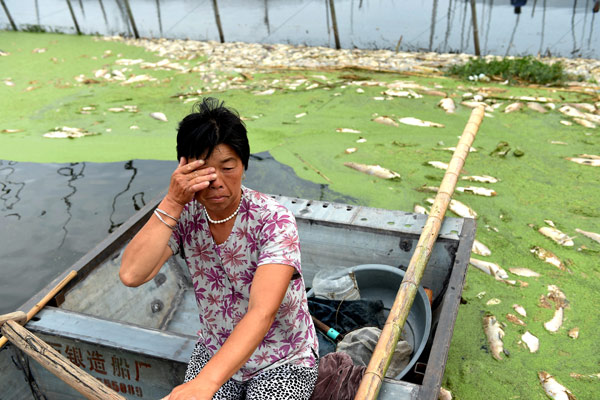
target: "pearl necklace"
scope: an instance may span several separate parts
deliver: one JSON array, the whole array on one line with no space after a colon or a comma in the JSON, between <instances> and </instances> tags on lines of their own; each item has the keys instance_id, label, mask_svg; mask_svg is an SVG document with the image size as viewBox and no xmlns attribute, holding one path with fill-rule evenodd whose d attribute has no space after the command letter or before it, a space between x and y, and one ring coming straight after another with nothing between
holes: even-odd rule
<instances>
[{"instance_id":1,"label":"pearl necklace","mask_svg":"<svg viewBox=\"0 0 600 400\"><path fill-rule=\"evenodd\" d=\"M234 213L228 217L224 219L219 220L215 220L211 219L205 207L205 210L204 208L205 214L210 223L215 224L220 224L226 222L235 217L238 213L241 207L242 198L240 198L240 201L238 206Z\"/></svg>"}]
</instances>

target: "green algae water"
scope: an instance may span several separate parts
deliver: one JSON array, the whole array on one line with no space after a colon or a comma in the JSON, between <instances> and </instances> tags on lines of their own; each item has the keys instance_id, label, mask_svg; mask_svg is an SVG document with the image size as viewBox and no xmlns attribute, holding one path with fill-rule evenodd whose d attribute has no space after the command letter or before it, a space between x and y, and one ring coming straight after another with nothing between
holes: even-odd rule
<instances>
[{"instance_id":1,"label":"green algae water","mask_svg":"<svg viewBox=\"0 0 600 400\"><path fill-rule=\"evenodd\" d=\"M453 197L477 211L477 238L491 249L490 257L474 257L497 263L505 269L524 266L540 273L538 278L509 277L525 283L509 286L473 268L468 272L443 383L459 399L480 399L483 392L502 399L546 399L537 377L538 371L547 371L582 400L596 398L597 378L575 379L570 374L592 374L600 372L598 349L600 317L594 305L600 300L600 244L575 232L575 228L600 233L599 167L580 165L565 159L583 154L600 155L600 135L597 129L560 123L571 119L554 109L543 115L525 107L514 113L501 112L513 100L510 96L546 97L558 108L567 103L597 103L598 93L558 89L510 87L492 83L468 83L441 77L408 76L361 71L245 71L244 88L218 90L218 83L240 79L240 70L214 71L182 74L171 71L141 69L138 65L128 66L125 74L148 74L157 79L130 86L111 81L79 82L74 78L83 75L92 80L97 69L125 68L115 60L140 58L151 63L162 58L143 49L81 37L0 33L5 52L1 79L11 78L14 85L0 85L0 105L3 110L0 131L13 128L19 132L0 134L0 159L41 163L122 162L133 159L173 160L176 123L190 111L194 97L179 94L198 91L218 97L239 111L246 121L253 152L269 151L276 161L290 167L299 178L313 183L318 190L309 196L322 196L324 188L338 194L343 201L391 209L409 210L434 195L417 190L423 185L438 186L444 172L428 165L427 161L450 161L451 153L440 149L456 145L471 111L460 103L464 94L483 91L501 105L484 120L463 170L466 175L492 175L500 182L486 185L459 180L459 186L484 186L498 192L494 198L456 192ZM437 106L440 97L425 94L415 98L401 98L382 95L390 81L404 81L445 92L458 106L455 114L447 114ZM548 333L542 325L551 319L554 311L538 306L540 296L548 294L548 285L557 285L569 300L559 332ZM487 311L505 324L504 348L511 354L500 361L491 358L481 321ZM345 167L346 161L381 166L398 172L403 178L389 182ZM442 124L444 128L381 125L373 121L376 116L413 117ZM574 247L560 246L538 232L548 219L575 241ZM75 139L49 139L42 135L58 126L80 127L97 134ZM529 250L537 245L555 253L571 272L563 271L536 258ZM514 313L512 304L519 304L527 310L524 327L507 322L506 313ZM540 339L540 349L532 354L520 341L526 330ZM507 142L512 151L502 158L491 154L500 142ZM137 105L137 113L108 111L126 105ZM307 85L292 91L285 84L306 79ZM169 118L167 122L150 118L149 113L161 111ZM210 67L210 59L201 55L191 62ZM575 326L580 329L579 339L571 339L566 333ZM269 169L269 178L282 173L280 167ZM338 133L339 128L353 129L361 133ZM272 95L255 94L276 86ZM95 108L88 114L80 112L89 105ZM500 299L500 304L488 305L490 299ZM37 48L47 48L44 53L31 52ZM515 156L517 147L524 155ZM376 82L359 86L358 82ZM318 87L306 89L318 81ZM357 150L347 155L349 147Z\"/></svg>"}]
</instances>

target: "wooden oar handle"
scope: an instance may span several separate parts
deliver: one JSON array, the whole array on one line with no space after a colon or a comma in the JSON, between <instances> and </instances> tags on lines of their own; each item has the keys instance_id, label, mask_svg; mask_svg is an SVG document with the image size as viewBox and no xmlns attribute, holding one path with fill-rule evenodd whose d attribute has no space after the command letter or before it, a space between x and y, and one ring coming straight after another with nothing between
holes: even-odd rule
<instances>
[{"instance_id":1,"label":"wooden oar handle","mask_svg":"<svg viewBox=\"0 0 600 400\"><path fill-rule=\"evenodd\" d=\"M343 339L343 335L342 335L336 330L330 327L324 323L313 316L311 315L314 324L316 328L320 330L324 333L330 338L334 340L339 340Z\"/></svg>"}]
</instances>

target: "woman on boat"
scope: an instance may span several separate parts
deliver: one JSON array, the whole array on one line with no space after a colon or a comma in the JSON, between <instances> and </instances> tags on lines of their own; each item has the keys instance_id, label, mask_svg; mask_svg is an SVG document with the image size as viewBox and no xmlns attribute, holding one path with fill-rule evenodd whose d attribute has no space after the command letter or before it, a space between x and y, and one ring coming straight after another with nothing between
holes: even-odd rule
<instances>
[{"instance_id":1,"label":"woman on boat","mask_svg":"<svg viewBox=\"0 0 600 400\"><path fill-rule=\"evenodd\" d=\"M177 155L180 162L172 175L168 192L150 219L129 244L123 253L120 277L126 286L138 286L153 279L168 258L177 253L185 260L193 281L201 325L198 341L191 357L183 384L175 387L165 399L309 399L316 381L318 366L318 343L308 307L301 268L297 227L292 213L268 196L242 186L243 175L248 166L250 150L245 126L237 114L215 99L207 98L195 106L197 110L180 121L177 137Z\"/></svg>"}]
</instances>

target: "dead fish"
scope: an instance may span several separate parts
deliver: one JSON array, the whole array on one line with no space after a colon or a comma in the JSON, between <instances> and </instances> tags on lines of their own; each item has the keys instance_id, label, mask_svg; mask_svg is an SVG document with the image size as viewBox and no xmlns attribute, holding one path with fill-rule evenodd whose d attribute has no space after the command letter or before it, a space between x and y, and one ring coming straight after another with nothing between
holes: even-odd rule
<instances>
[{"instance_id":1,"label":"dead fish","mask_svg":"<svg viewBox=\"0 0 600 400\"><path fill-rule=\"evenodd\" d=\"M585 119L575 117L574 119L573 117L573 121L580 125L590 129L595 129L597 125L592 122Z\"/></svg>"},{"instance_id":2,"label":"dead fish","mask_svg":"<svg viewBox=\"0 0 600 400\"><path fill-rule=\"evenodd\" d=\"M398 173L382 167L379 165L369 165L351 162L345 162L344 165L348 167L364 173L366 174L375 176L384 179L399 179L402 177Z\"/></svg>"},{"instance_id":3,"label":"dead fish","mask_svg":"<svg viewBox=\"0 0 600 400\"><path fill-rule=\"evenodd\" d=\"M570 104L580 110L582 110L590 113L594 113L596 111L596 107L595 109L594 105L587 103L573 103L575 104Z\"/></svg>"},{"instance_id":4,"label":"dead fish","mask_svg":"<svg viewBox=\"0 0 600 400\"><path fill-rule=\"evenodd\" d=\"M514 274L519 276L528 277L538 277L542 276L538 273L532 270L527 268L516 267L514 268L509 268L509 271Z\"/></svg>"},{"instance_id":5,"label":"dead fish","mask_svg":"<svg viewBox=\"0 0 600 400\"><path fill-rule=\"evenodd\" d=\"M439 191L439 187L435 186L428 186L424 185L416 189L417 191L422 192L427 192L436 193Z\"/></svg>"},{"instance_id":6,"label":"dead fish","mask_svg":"<svg viewBox=\"0 0 600 400\"><path fill-rule=\"evenodd\" d=\"M436 90L424 90L423 93L429 95L433 96L437 96L445 98L447 97L447 93L442 91Z\"/></svg>"},{"instance_id":7,"label":"dead fish","mask_svg":"<svg viewBox=\"0 0 600 400\"><path fill-rule=\"evenodd\" d=\"M349 128L338 128L337 127L336 132L347 133L351 133L360 134L361 132L361 131Z\"/></svg>"},{"instance_id":8,"label":"dead fish","mask_svg":"<svg viewBox=\"0 0 600 400\"><path fill-rule=\"evenodd\" d=\"M483 317L483 326L484 332L486 336L489 347L493 357L498 360L503 360L501 353L504 351L503 346L502 338L504 337L504 332L500 324L494 315L488 314Z\"/></svg>"},{"instance_id":9,"label":"dead fish","mask_svg":"<svg viewBox=\"0 0 600 400\"><path fill-rule=\"evenodd\" d=\"M361 94L365 92L364 89L360 88L357 88L356 90L356 94L357 93Z\"/></svg>"},{"instance_id":10,"label":"dead fish","mask_svg":"<svg viewBox=\"0 0 600 400\"><path fill-rule=\"evenodd\" d=\"M538 112L541 113L547 113L548 111L547 109L540 104L536 102L528 102L527 105L528 108Z\"/></svg>"},{"instance_id":11,"label":"dead fish","mask_svg":"<svg viewBox=\"0 0 600 400\"><path fill-rule=\"evenodd\" d=\"M149 114L151 117L160 121L167 122L168 120L165 114L161 112L153 112Z\"/></svg>"},{"instance_id":12,"label":"dead fish","mask_svg":"<svg viewBox=\"0 0 600 400\"><path fill-rule=\"evenodd\" d=\"M4 129L0 132L5 133L16 133L23 132L23 129Z\"/></svg>"},{"instance_id":13,"label":"dead fish","mask_svg":"<svg viewBox=\"0 0 600 400\"><path fill-rule=\"evenodd\" d=\"M549 321L544 323L544 328L550 332L557 332L560 328L562 324L563 320L563 316L564 312L562 307L558 307L560 308L556 309L553 318Z\"/></svg>"},{"instance_id":14,"label":"dead fish","mask_svg":"<svg viewBox=\"0 0 600 400\"><path fill-rule=\"evenodd\" d=\"M353 148L347 148L345 151L346 154L351 154L357 151L358 149L355 147L351 147Z\"/></svg>"},{"instance_id":15,"label":"dead fish","mask_svg":"<svg viewBox=\"0 0 600 400\"><path fill-rule=\"evenodd\" d=\"M275 93L275 89L271 88L263 91L258 91L252 93L255 95L260 96L271 95Z\"/></svg>"},{"instance_id":16,"label":"dead fish","mask_svg":"<svg viewBox=\"0 0 600 400\"><path fill-rule=\"evenodd\" d=\"M424 207L420 205L416 204L415 204L413 209L414 213L419 214L429 214L429 211Z\"/></svg>"},{"instance_id":17,"label":"dead fish","mask_svg":"<svg viewBox=\"0 0 600 400\"><path fill-rule=\"evenodd\" d=\"M444 126L445 125L429 121L424 121L417 118L411 117L404 117L399 119L399 123L400 122L407 125L423 127L430 127L443 128Z\"/></svg>"},{"instance_id":18,"label":"dead fish","mask_svg":"<svg viewBox=\"0 0 600 400\"><path fill-rule=\"evenodd\" d=\"M555 304L555 308L569 308L569 302L566 298L566 295L555 285L548 285L547 289L548 289L549 293L547 295L549 300L553 301Z\"/></svg>"},{"instance_id":19,"label":"dead fish","mask_svg":"<svg viewBox=\"0 0 600 400\"><path fill-rule=\"evenodd\" d=\"M447 170L448 166L448 164L440 161L428 161L427 164L439 169L446 170Z\"/></svg>"},{"instance_id":20,"label":"dead fish","mask_svg":"<svg viewBox=\"0 0 600 400\"><path fill-rule=\"evenodd\" d=\"M512 314L508 313L506 316L507 320L516 325L525 326L527 324L516 316Z\"/></svg>"},{"instance_id":21,"label":"dead fish","mask_svg":"<svg viewBox=\"0 0 600 400\"><path fill-rule=\"evenodd\" d=\"M301 118L307 115L307 113L305 112L298 114L295 115L295 118Z\"/></svg>"},{"instance_id":22,"label":"dead fish","mask_svg":"<svg viewBox=\"0 0 600 400\"><path fill-rule=\"evenodd\" d=\"M524 104L520 102L516 102L509 105L504 109L504 113L509 113L517 111L521 109L524 105Z\"/></svg>"},{"instance_id":23,"label":"dead fish","mask_svg":"<svg viewBox=\"0 0 600 400\"><path fill-rule=\"evenodd\" d=\"M580 154L579 157L592 159L599 160L600 160L600 156L596 155L584 154Z\"/></svg>"},{"instance_id":24,"label":"dead fish","mask_svg":"<svg viewBox=\"0 0 600 400\"><path fill-rule=\"evenodd\" d=\"M553 309L556 308L552 306L545 295L541 294L539 298L538 305L539 307L544 308L551 309Z\"/></svg>"},{"instance_id":25,"label":"dead fish","mask_svg":"<svg viewBox=\"0 0 600 400\"><path fill-rule=\"evenodd\" d=\"M386 125L390 126L399 127L399 125L396 121L389 117L385 116L379 116L372 120L375 122Z\"/></svg>"},{"instance_id":26,"label":"dead fish","mask_svg":"<svg viewBox=\"0 0 600 400\"><path fill-rule=\"evenodd\" d=\"M585 158L571 157L567 157L566 159L573 162L583 165L596 166L600 166L600 160L594 159Z\"/></svg>"},{"instance_id":27,"label":"dead fish","mask_svg":"<svg viewBox=\"0 0 600 400\"><path fill-rule=\"evenodd\" d=\"M57 127L52 131L43 134L44 137L49 138L60 138L58 139L67 138L71 139L78 138L86 136L96 135L97 133L90 132L80 128L75 128L65 126L61 127Z\"/></svg>"},{"instance_id":28,"label":"dead fish","mask_svg":"<svg viewBox=\"0 0 600 400\"><path fill-rule=\"evenodd\" d=\"M462 101L460 104L472 109L483 106L485 111L488 112L493 112L495 108L493 108L484 102L480 101Z\"/></svg>"},{"instance_id":29,"label":"dead fish","mask_svg":"<svg viewBox=\"0 0 600 400\"><path fill-rule=\"evenodd\" d=\"M523 307L518 304L513 304L512 308L519 314L524 317L528 316L527 315L526 311Z\"/></svg>"},{"instance_id":30,"label":"dead fish","mask_svg":"<svg viewBox=\"0 0 600 400\"><path fill-rule=\"evenodd\" d=\"M574 245L574 243L571 238L564 233L557 229L553 227L542 227L538 229L538 232L551 239L560 245L570 247Z\"/></svg>"},{"instance_id":31,"label":"dead fish","mask_svg":"<svg viewBox=\"0 0 600 400\"><path fill-rule=\"evenodd\" d=\"M553 253L547 250L537 246L532 247L529 251L534 254L541 260L555 266L561 270L565 271L566 267L564 265L557 256Z\"/></svg>"},{"instance_id":32,"label":"dead fish","mask_svg":"<svg viewBox=\"0 0 600 400\"><path fill-rule=\"evenodd\" d=\"M575 231L599 243L600 243L600 234L592 232L585 231L578 228L576 228Z\"/></svg>"},{"instance_id":33,"label":"dead fish","mask_svg":"<svg viewBox=\"0 0 600 400\"><path fill-rule=\"evenodd\" d=\"M509 277L505 270L504 270L497 264L481 260L470 258L469 263L475 267L488 274L494 277L496 280L504 282L511 285L515 285L516 281L512 280L508 280Z\"/></svg>"},{"instance_id":34,"label":"dead fish","mask_svg":"<svg viewBox=\"0 0 600 400\"><path fill-rule=\"evenodd\" d=\"M483 175L485 176L462 176L461 179L464 180L473 181L483 183L494 183L498 182L498 179L491 176Z\"/></svg>"},{"instance_id":35,"label":"dead fish","mask_svg":"<svg viewBox=\"0 0 600 400\"><path fill-rule=\"evenodd\" d=\"M563 113L565 115L576 118L586 119L586 115L582 112L573 107L566 105L559 108L559 112Z\"/></svg>"},{"instance_id":36,"label":"dead fish","mask_svg":"<svg viewBox=\"0 0 600 400\"><path fill-rule=\"evenodd\" d=\"M114 112L116 113L125 111L125 109L121 107L111 107L113 108L108 108L107 112L108 111L110 112Z\"/></svg>"},{"instance_id":37,"label":"dead fish","mask_svg":"<svg viewBox=\"0 0 600 400\"><path fill-rule=\"evenodd\" d=\"M561 120L560 123L566 126L571 126L573 125L572 122L564 120Z\"/></svg>"},{"instance_id":38,"label":"dead fish","mask_svg":"<svg viewBox=\"0 0 600 400\"><path fill-rule=\"evenodd\" d=\"M544 222L550 226L555 228L556 226L552 220L544 220Z\"/></svg>"},{"instance_id":39,"label":"dead fish","mask_svg":"<svg viewBox=\"0 0 600 400\"><path fill-rule=\"evenodd\" d=\"M493 305L497 305L501 303L501 300L497 298L492 298L486 302L486 305L490 306Z\"/></svg>"},{"instance_id":40,"label":"dead fish","mask_svg":"<svg viewBox=\"0 0 600 400\"><path fill-rule=\"evenodd\" d=\"M442 108L446 113L453 113L456 111L456 107L454 101L450 98L444 98L439 101L438 106Z\"/></svg>"},{"instance_id":41,"label":"dead fish","mask_svg":"<svg viewBox=\"0 0 600 400\"><path fill-rule=\"evenodd\" d=\"M491 252L489 248L481 242L476 239L473 241L472 252L478 255L483 256L487 256L491 255Z\"/></svg>"},{"instance_id":42,"label":"dead fish","mask_svg":"<svg viewBox=\"0 0 600 400\"><path fill-rule=\"evenodd\" d=\"M418 98L422 98L423 96L417 93L412 90L399 90L389 89L383 92L382 93L382 94L393 97Z\"/></svg>"},{"instance_id":43,"label":"dead fish","mask_svg":"<svg viewBox=\"0 0 600 400\"><path fill-rule=\"evenodd\" d=\"M526 331L521 337L521 339L526 345L531 353L535 353L539 348L539 339L532 334L528 331Z\"/></svg>"},{"instance_id":44,"label":"dead fish","mask_svg":"<svg viewBox=\"0 0 600 400\"><path fill-rule=\"evenodd\" d=\"M467 187L456 187L456 190L460 192L467 193L475 194L477 195L489 197L496 196L497 192L492 189L485 188L483 187L469 186Z\"/></svg>"},{"instance_id":45,"label":"dead fish","mask_svg":"<svg viewBox=\"0 0 600 400\"><path fill-rule=\"evenodd\" d=\"M552 141L549 143L553 144L558 145L568 145L568 143L560 141Z\"/></svg>"},{"instance_id":46,"label":"dead fish","mask_svg":"<svg viewBox=\"0 0 600 400\"><path fill-rule=\"evenodd\" d=\"M367 139L363 138L358 138L360 139L356 140L356 143L363 143L367 142Z\"/></svg>"},{"instance_id":47,"label":"dead fish","mask_svg":"<svg viewBox=\"0 0 600 400\"><path fill-rule=\"evenodd\" d=\"M476 212L469 207L463 203L457 200L451 199L449 206L450 210L456 214L464 218L472 218L476 219L478 216ZM430 204L434 204L434 199L429 198L425 200Z\"/></svg>"},{"instance_id":48,"label":"dead fish","mask_svg":"<svg viewBox=\"0 0 600 400\"><path fill-rule=\"evenodd\" d=\"M579 327L575 327L570 330L569 329L568 336L574 339L577 339L579 335Z\"/></svg>"},{"instance_id":49,"label":"dead fish","mask_svg":"<svg viewBox=\"0 0 600 400\"><path fill-rule=\"evenodd\" d=\"M544 371L540 371L538 374L541 384L546 393L551 399L556 400L576 400L576 397L565 387L556 381L551 375Z\"/></svg>"},{"instance_id":50,"label":"dead fish","mask_svg":"<svg viewBox=\"0 0 600 400\"><path fill-rule=\"evenodd\" d=\"M450 391L442 387L440 387L440 390L438 396L438 400L452 400L452 395Z\"/></svg>"},{"instance_id":51,"label":"dead fish","mask_svg":"<svg viewBox=\"0 0 600 400\"><path fill-rule=\"evenodd\" d=\"M570 376L575 379L600 379L600 373L592 374L586 374L570 373Z\"/></svg>"}]
</instances>

